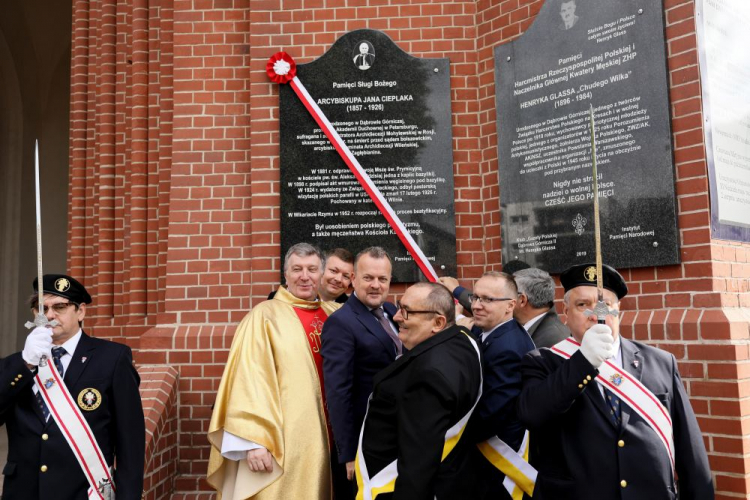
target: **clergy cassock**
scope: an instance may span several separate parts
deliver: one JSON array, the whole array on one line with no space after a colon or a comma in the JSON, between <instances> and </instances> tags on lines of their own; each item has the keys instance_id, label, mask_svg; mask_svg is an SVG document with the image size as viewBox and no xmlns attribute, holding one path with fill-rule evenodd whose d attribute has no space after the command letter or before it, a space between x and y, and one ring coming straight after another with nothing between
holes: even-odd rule
<instances>
[{"instance_id":1,"label":"clergy cassock","mask_svg":"<svg viewBox=\"0 0 750 500\"><path fill-rule=\"evenodd\" d=\"M319 337L323 322L339 305L332 302L312 302L300 299L281 287L273 299L261 303L246 316L237 328L212 414L208 437L212 445L208 469L208 482L217 489L223 500L317 499L327 500L331 499L329 442L324 403ZM251 472L245 460L235 461L223 458L220 452L224 431L267 448L275 460L273 472Z\"/></svg>"}]
</instances>

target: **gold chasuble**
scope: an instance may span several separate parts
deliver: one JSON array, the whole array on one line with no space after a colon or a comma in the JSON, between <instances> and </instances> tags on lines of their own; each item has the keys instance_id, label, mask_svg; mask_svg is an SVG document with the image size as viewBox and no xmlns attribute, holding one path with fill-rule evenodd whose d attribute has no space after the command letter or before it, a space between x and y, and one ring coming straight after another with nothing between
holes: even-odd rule
<instances>
[{"instance_id":1,"label":"gold chasuble","mask_svg":"<svg viewBox=\"0 0 750 500\"><path fill-rule=\"evenodd\" d=\"M208 437L212 446L208 468L208 481L219 493L222 500L244 500L250 498L261 500L298 499L331 500L329 444L321 381L312 351L320 341L312 337L320 334L322 321L341 305L331 302L314 302L298 299L281 286L273 299L259 304L242 320L235 334L213 411ZM267 448L275 460L273 472L251 472L245 459L237 461L224 459L220 453L224 431Z\"/></svg>"}]
</instances>

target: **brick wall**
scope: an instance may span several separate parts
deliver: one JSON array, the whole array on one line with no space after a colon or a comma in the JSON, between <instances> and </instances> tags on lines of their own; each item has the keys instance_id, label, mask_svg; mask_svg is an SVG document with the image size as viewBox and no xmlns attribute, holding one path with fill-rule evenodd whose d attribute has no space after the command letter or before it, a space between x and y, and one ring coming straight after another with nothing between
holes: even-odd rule
<instances>
[{"instance_id":1,"label":"brick wall","mask_svg":"<svg viewBox=\"0 0 750 500\"><path fill-rule=\"evenodd\" d=\"M95 300L86 329L133 345L141 366L171 365L179 371L177 411L178 475L175 483L179 498L209 497L204 479L209 451L206 436L210 411L235 327L244 314L277 284L279 273L279 173L278 90L265 76L265 62L270 55L283 48L303 64L321 55L342 33L359 28L383 29L403 50L420 57L448 57L451 61L454 167L459 278L468 283L487 268L499 268L501 248L493 48L523 34L544 2L518 0L425 2L370 0L327 2L320 0L140 0L129 3L104 0L74 3L71 121L70 271L90 287ZM750 368L748 344L750 245L710 239L708 191L693 0L664 0L674 149L682 259L681 265L623 271L632 292L623 304L623 335L660 346L675 354L703 430L719 493L716 498L745 498L750 488L748 405Z\"/></svg>"},{"instance_id":2,"label":"brick wall","mask_svg":"<svg viewBox=\"0 0 750 500\"><path fill-rule=\"evenodd\" d=\"M173 490L175 478L177 474L178 456L178 372L174 366L147 366L139 369L141 380L140 389L143 405L146 428L146 456L144 484L144 500L154 500L168 497Z\"/></svg>"}]
</instances>

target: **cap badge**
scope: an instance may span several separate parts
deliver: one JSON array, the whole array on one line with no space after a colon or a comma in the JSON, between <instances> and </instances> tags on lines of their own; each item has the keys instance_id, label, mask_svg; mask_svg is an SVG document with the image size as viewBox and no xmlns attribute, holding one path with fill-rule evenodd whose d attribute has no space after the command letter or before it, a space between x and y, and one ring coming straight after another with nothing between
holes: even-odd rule
<instances>
[{"instance_id":1,"label":"cap badge","mask_svg":"<svg viewBox=\"0 0 750 500\"><path fill-rule=\"evenodd\" d=\"M55 290L59 292L65 292L69 290L71 284L70 281L65 278L60 278L55 281L54 286Z\"/></svg>"},{"instance_id":2,"label":"cap badge","mask_svg":"<svg viewBox=\"0 0 750 500\"><path fill-rule=\"evenodd\" d=\"M619 387L623 382L624 380L621 374L617 373L614 373L610 378L610 383L611 381L614 385Z\"/></svg>"},{"instance_id":3,"label":"cap badge","mask_svg":"<svg viewBox=\"0 0 750 500\"><path fill-rule=\"evenodd\" d=\"M591 282L597 281L596 280L596 269L594 266L590 266L585 269L583 274L584 274L585 279Z\"/></svg>"},{"instance_id":4,"label":"cap badge","mask_svg":"<svg viewBox=\"0 0 750 500\"><path fill-rule=\"evenodd\" d=\"M79 394L77 398L77 402L79 407L83 410L87 411L91 411L95 410L101 405L102 397L99 391L93 388L84 388Z\"/></svg>"}]
</instances>

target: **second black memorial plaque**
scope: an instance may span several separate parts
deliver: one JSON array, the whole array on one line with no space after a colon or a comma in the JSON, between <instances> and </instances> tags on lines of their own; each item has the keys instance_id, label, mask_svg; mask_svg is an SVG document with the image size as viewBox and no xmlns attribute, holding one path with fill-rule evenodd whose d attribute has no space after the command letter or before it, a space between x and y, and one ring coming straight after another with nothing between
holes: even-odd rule
<instances>
[{"instance_id":1,"label":"second black memorial plaque","mask_svg":"<svg viewBox=\"0 0 750 500\"><path fill-rule=\"evenodd\" d=\"M595 260L593 188L589 119L589 107L593 103L596 121L603 260L618 269L679 263L679 235L677 227L662 4L660 0L547 0L529 30L516 41L495 48L500 178L504 261L519 259L556 274L571 265Z\"/></svg>"},{"instance_id":2,"label":"second black memorial plaque","mask_svg":"<svg viewBox=\"0 0 750 500\"><path fill-rule=\"evenodd\" d=\"M406 54L384 33L373 30L357 30L344 35L322 56L315 61L297 66L297 76L378 188L386 198L438 273L456 275L455 223L454 218L449 59L419 59ZM281 246L283 256L291 245L304 240L325 249L344 247L355 253L369 246L383 246L393 258L393 279L397 282L419 281L423 276L405 248L292 89L282 84L280 93L281 201Z\"/></svg>"}]
</instances>

